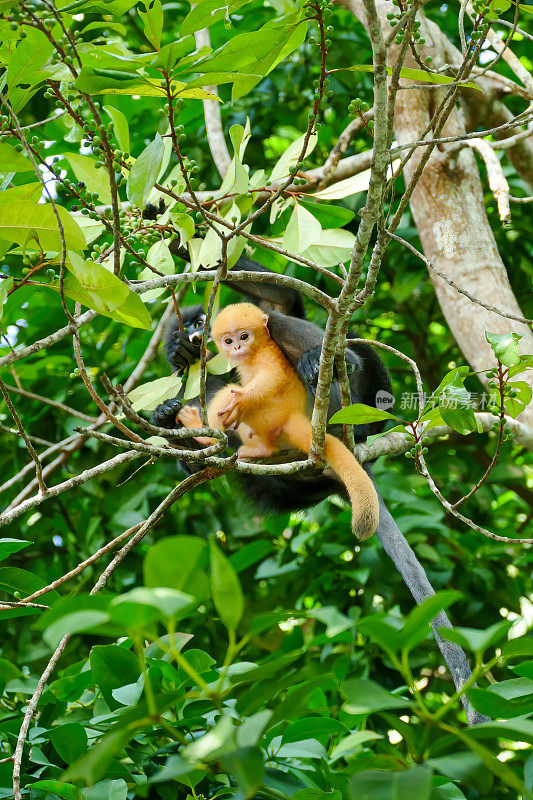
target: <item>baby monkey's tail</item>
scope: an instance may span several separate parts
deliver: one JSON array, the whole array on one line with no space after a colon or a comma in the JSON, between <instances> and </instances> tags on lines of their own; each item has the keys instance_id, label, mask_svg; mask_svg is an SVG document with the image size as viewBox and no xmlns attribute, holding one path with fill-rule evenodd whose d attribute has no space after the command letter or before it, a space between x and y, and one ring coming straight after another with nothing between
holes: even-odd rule
<instances>
[{"instance_id":1,"label":"baby monkey's tail","mask_svg":"<svg viewBox=\"0 0 533 800\"><path fill-rule=\"evenodd\" d=\"M375 531L379 522L379 504L376 491L371 480L360 464L346 446L338 439L330 434L326 434L325 448L327 461L345 484L352 507L352 531L360 540L367 540Z\"/></svg>"},{"instance_id":2,"label":"baby monkey's tail","mask_svg":"<svg viewBox=\"0 0 533 800\"><path fill-rule=\"evenodd\" d=\"M376 491L371 480L360 464L346 446L338 438L326 433L325 448L327 461L346 486L352 508L352 531L360 540L366 540L375 532L379 521L379 504ZM311 425L308 417L292 417L285 429L286 434L293 444L309 454L311 437Z\"/></svg>"}]
</instances>

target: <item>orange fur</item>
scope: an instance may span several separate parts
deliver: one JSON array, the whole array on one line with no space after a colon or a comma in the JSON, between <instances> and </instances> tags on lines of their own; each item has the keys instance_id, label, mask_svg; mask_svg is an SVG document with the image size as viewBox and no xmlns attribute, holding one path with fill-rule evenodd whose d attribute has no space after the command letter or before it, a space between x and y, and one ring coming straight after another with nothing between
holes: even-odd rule
<instances>
[{"instance_id":1,"label":"orange fur","mask_svg":"<svg viewBox=\"0 0 533 800\"><path fill-rule=\"evenodd\" d=\"M219 350L223 349L222 339L228 336L233 337L240 331L253 334L253 341L238 343L243 350L233 362L239 373L241 385L227 385L214 396L208 408L208 419L211 427L223 430L235 424L243 442L238 454L243 457L264 457L272 454L283 444L288 442L309 454L311 438L311 424L306 412L306 391L297 374L280 349L270 337L266 322L268 318L258 307L248 303L239 303L225 308L218 314L212 328L212 336ZM325 449L327 461L346 486L352 506L352 529L360 539L366 539L374 533L379 520L378 498L371 480L350 451L339 439L326 433Z\"/></svg>"}]
</instances>

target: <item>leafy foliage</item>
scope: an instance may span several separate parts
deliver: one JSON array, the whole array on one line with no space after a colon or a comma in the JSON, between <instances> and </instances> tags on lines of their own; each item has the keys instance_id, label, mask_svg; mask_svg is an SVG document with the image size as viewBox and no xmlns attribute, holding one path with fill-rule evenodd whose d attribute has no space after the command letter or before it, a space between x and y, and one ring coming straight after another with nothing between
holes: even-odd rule
<instances>
[{"instance_id":1,"label":"leafy foliage","mask_svg":"<svg viewBox=\"0 0 533 800\"><path fill-rule=\"evenodd\" d=\"M72 637L42 696L22 756L22 786L31 800L107 800L221 797L315 800L504 798L533 796L533 678L531 550L485 539L448 515L410 461L393 457L374 467L380 490L438 593L417 607L392 562L375 539L357 547L350 536L349 513L334 497L304 514L261 518L228 476L194 488L160 518L111 575L104 592L89 594L105 564L89 557L129 529L131 536L177 483L174 455L121 464L19 516L0 541L0 591L13 606L1 610L0 797L12 798L12 756L27 703L49 658L64 636ZM370 175L365 171L304 195L297 193L308 172L322 166L350 119L347 108L355 93L372 104L373 70L369 39L349 11L334 10L328 100L306 136L321 71L302 3L243 0L162 3L158 0L75 0L50 4L0 0L1 90L23 129L27 148L4 107L0 133L0 225L3 356L67 325L62 303L75 315L77 302L94 313L78 335L89 378L97 386L103 373L122 386L137 366L171 297L168 277L182 304L202 300L197 287L180 282L186 260L172 251L173 241L187 248L193 270L217 266L223 248L215 227L206 226L205 206L187 206L176 198L195 189L214 198L220 219L236 226L283 180L292 188L244 230L257 236L252 243L237 235L227 243L229 267L246 248L258 260L334 294L338 265L349 261ZM416 360L430 395L419 408L414 377L392 353L383 355L392 373L396 403L390 413L357 405L341 411L335 421L359 423L391 418L406 430L420 412L430 428L447 424L455 433L433 444L426 460L445 496L458 499L483 476L494 454L497 434L479 437L474 411L460 402L480 391L439 311L424 266L392 242L372 301L353 315L359 335L394 347ZM66 336L0 372L40 452L62 441L42 462L60 459L57 483L116 456L112 446L76 433L76 426L97 421ZM465 513L503 536L532 520L531 456L502 434L500 460L476 493L465 501ZM486 333L497 360L491 409L516 417L532 399L529 385L516 377L533 365L513 334ZM488 213L525 316L533 317L528 205L516 206L510 226L500 227L493 197L487 192ZM490 721L471 729L432 636L430 622L445 608L458 627L438 629L443 639L460 643L472 658L473 677L463 694ZM14 504L35 467L2 408L2 476L20 476L0 488ZM130 398L136 411L149 411L180 388L161 357L151 360ZM221 182L206 141L202 99L220 104L232 154L228 173ZM458 45L456 8L427 7L427 15ZM371 147L372 126L362 127L346 154L354 157ZM200 368L187 375L187 397L200 392ZM501 1L487 13L513 20L514 6ZM397 234L416 242L414 224L406 213ZM197 47L193 34L208 26L212 45ZM531 31L531 6L520 6L520 26ZM309 316L324 327L327 314L309 302ZM508 167L512 194L524 192L520 177ZM163 200L166 209L153 221L144 209ZM528 67L528 39L521 38L515 50ZM69 581L44 589L87 560ZM222 375L228 365L212 358L208 369ZM454 78L433 73L430 82L448 86ZM404 77L420 82L424 70L406 70ZM412 441L415 459L424 453L423 441ZM311 275L302 258L324 269ZM35 593L33 607L16 603ZM224 287L218 302L235 299Z\"/></svg>"}]
</instances>

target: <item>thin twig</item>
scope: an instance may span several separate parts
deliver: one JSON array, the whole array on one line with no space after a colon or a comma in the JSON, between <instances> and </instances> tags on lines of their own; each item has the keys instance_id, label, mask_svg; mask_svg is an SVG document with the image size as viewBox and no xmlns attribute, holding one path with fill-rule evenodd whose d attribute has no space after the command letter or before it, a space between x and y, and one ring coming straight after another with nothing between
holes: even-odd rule
<instances>
[{"instance_id":1,"label":"thin twig","mask_svg":"<svg viewBox=\"0 0 533 800\"><path fill-rule=\"evenodd\" d=\"M48 488L45 496L39 494L21 502L12 509L4 511L0 516L0 527L7 525L30 509L39 505L45 500L56 496L75 487L83 484L95 477L137 458L141 455L137 452L131 450L127 452L114 457L82 472L57 485Z\"/></svg>"},{"instance_id":2,"label":"thin twig","mask_svg":"<svg viewBox=\"0 0 533 800\"><path fill-rule=\"evenodd\" d=\"M71 416L77 417L87 422L92 423L96 422L96 418L85 414L62 403L51 399L20 388L5 384L6 389L11 392L50 406L62 411Z\"/></svg>"},{"instance_id":3,"label":"thin twig","mask_svg":"<svg viewBox=\"0 0 533 800\"><path fill-rule=\"evenodd\" d=\"M2 380L0 378L0 390L16 425L18 431L21 437L24 441L27 449L35 465L36 475L41 495L44 497L47 493L47 488L43 478L42 464L28 436L17 412L12 403L8 393Z\"/></svg>"},{"instance_id":4,"label":"thin twig","mask_svg":"<svg viewBox=\"0 0 533 800\"><path fill-rule=\"evenodd\" d=\"M477 304L489 311L505 318L511 319L524 324L533 325L533 319L530 319L518 316L486 303L458 285L454 280L437 268L433 262L406 240L387 229L386 233L388 237L402 244L421 260L425 263L427 267L456 291L464 296L472 302Z\"/></svg>"}]
</instances>

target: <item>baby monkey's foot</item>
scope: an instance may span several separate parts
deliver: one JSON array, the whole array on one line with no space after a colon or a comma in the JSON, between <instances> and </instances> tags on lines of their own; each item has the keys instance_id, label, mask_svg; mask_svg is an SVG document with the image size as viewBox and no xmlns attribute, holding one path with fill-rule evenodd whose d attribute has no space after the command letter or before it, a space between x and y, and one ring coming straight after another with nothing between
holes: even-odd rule
<instances>
[{"instance_id":1,"label":"baby monkey's foot","mask_svg":"<svg viewBox=\"0 0 533 800\"><path fill-rule=\"evenodd\" d=\"M242 445L238 450L238 458L263 458L268 457L274 454L274 449L259 439L252 444ZM252 434L251 438L256 439L255 435Z\"/></svg>"},{"instance_id":2,"label":"baby monkey's foot","mask_svg":"<svg viewBox=\"0 0 533 800\"><path fill-rule=\"evenodd\" d=\"M189 406L185 406L179 411L178 418L184 427L189 428L199 428L203 427L202 421L196 408ZM215 440L208 437L194 437L195 441L206 446L212 444Z\"/></svg>"}]
</instances>

